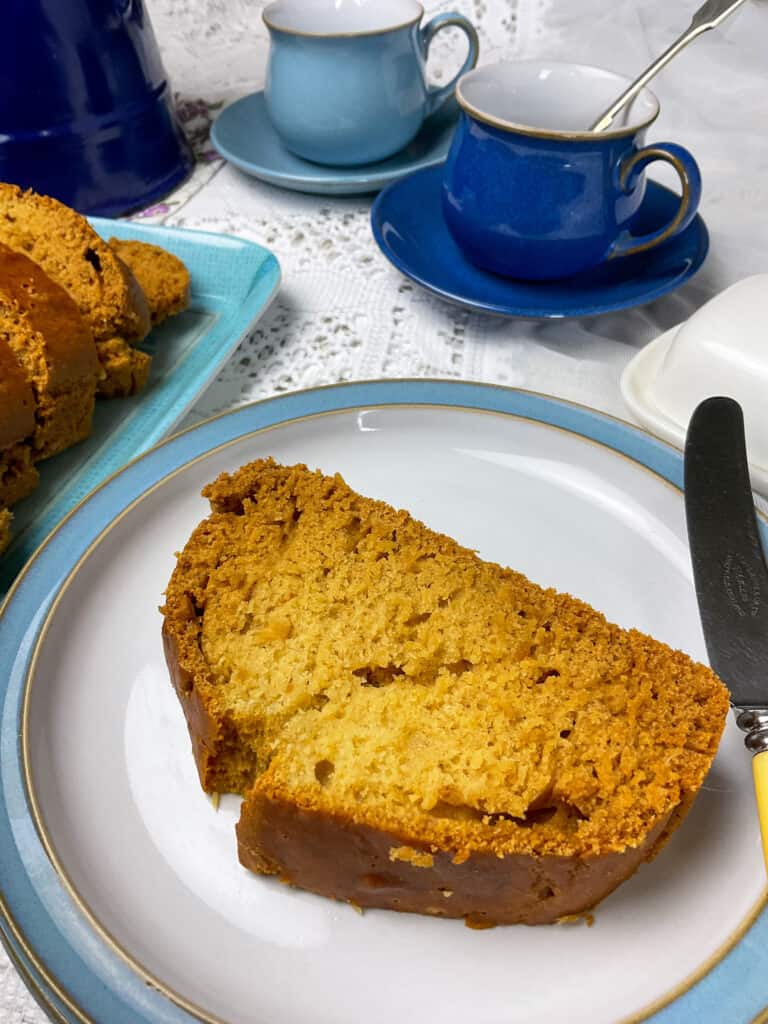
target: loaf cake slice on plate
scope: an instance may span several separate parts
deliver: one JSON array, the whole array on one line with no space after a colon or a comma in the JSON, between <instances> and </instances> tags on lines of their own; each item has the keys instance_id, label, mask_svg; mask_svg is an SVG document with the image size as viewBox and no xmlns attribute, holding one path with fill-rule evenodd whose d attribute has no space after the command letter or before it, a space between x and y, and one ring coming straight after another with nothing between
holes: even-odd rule
<instances>
[{"instance_id":1,"label":"loaf cake slice on plate","mask_svg":"<svg viewBox=\"0 0 768 1024\"><path fill-rule=\"evenodd\" d=\"M728 692L709 669L639 632L620 629L584 603L489 562L388 505L357 495L340 479L262 459L218 479L204 490L212 509L182 550L167 590L163 631L167 663L187 720L200 777L206 792L237 792L245 797L237 831L241 863L250 869L356 905L466 918L469 923L546 923L587 911L661 848L685 814L711 765L729 708Z\"/></svg>"}]
</instances>

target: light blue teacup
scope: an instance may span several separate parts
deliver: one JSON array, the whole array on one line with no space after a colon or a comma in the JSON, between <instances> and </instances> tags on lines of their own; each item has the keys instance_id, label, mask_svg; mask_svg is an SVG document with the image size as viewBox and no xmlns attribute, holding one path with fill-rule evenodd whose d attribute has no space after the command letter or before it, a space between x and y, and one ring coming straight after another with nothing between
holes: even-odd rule
<instances>
[{"instance_id":1,"label":"light blue teacup","mask_svg":"<svg viewBox=\"0 0 768 1024\"><path fill-rule=\"evenodd\" d=\"M456 80L478 62L478 36L472 24L461 14L443 12L421 26L423 7L414 0L277 0L265 9L262 17L270 32L271 44L265 92L266 107L271 123L287 148L302 158L332 166L355 166L382 160L406 146L418 132L425 118L436 110L451 96ZM430 43L438 31L449 26L460 27L468 36L469 52L463 67L449 83L438 88L426 84L425 65Z\"/></svg>"}]
</instances>

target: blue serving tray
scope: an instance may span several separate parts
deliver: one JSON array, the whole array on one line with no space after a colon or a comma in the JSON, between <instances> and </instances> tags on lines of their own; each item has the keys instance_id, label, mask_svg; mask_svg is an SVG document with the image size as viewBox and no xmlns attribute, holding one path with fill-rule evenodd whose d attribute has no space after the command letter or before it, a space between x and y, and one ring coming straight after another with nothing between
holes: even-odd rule
<instances>
[{"instance_id":1,"label":"blue serving tray","mask_svg":"<svg viewBox=\"0 0 768 1024\"><path fill-rule=\"evenodd\" d=\"M51 530L98 484L169 434L209 384L268 307L280 284L280 266L273 252L238 237L92 217L91 223L100 236L142 240L162 246L182 259L191 273L191 301L188 309L154 329L141 347L154 356L147 387L137 395L124 399L97 400L91 437L57 456L39 463L40 485L28 498L14 506L13 540L0 562L0 595L6 591L19 570Z\"/></svg>"}]
</instances>

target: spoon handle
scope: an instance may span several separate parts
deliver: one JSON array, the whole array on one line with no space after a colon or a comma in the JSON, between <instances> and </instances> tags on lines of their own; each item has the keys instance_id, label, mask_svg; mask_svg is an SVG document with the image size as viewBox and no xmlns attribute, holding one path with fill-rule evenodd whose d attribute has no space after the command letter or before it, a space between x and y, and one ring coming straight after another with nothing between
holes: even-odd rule
<instances>
[{"instance_id":1,"label":"spoon handle","mask_svg":"<svg viewBox=\"0 0 768 1024\"><path fill-rule=\"evenodd\" d=\"M689 43L704 32L715 28L746 1L744 0L707 0L694 14L688 29L665 50L591 126L590 131L601 132L608 128L622 108L629 103L660 70Z\"/></svg>"}]
</instances>

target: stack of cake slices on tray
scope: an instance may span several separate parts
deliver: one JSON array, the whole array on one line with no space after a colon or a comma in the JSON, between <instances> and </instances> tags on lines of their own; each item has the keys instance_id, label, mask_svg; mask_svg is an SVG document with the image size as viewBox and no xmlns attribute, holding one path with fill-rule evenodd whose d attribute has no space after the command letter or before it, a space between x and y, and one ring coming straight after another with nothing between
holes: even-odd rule
<instances>
[{"instance_id":1,"label":"stack of cake slices on tray","mask_svg":"<svg viewBox=\"0 0 768 1024\"><path fill-rule=\"evenodd\" d=\"M10 506L25 497L39 482L36 464L90 435L96 398L122 398L139 392L147 383L152 356L138 347L152 328L168 316L183 310L189 302L190 275L180 259L154 244L101 239L85 218L56 200L0 182L0 553L10 541L11 519Z\"/></svg>"}]
</instances>

